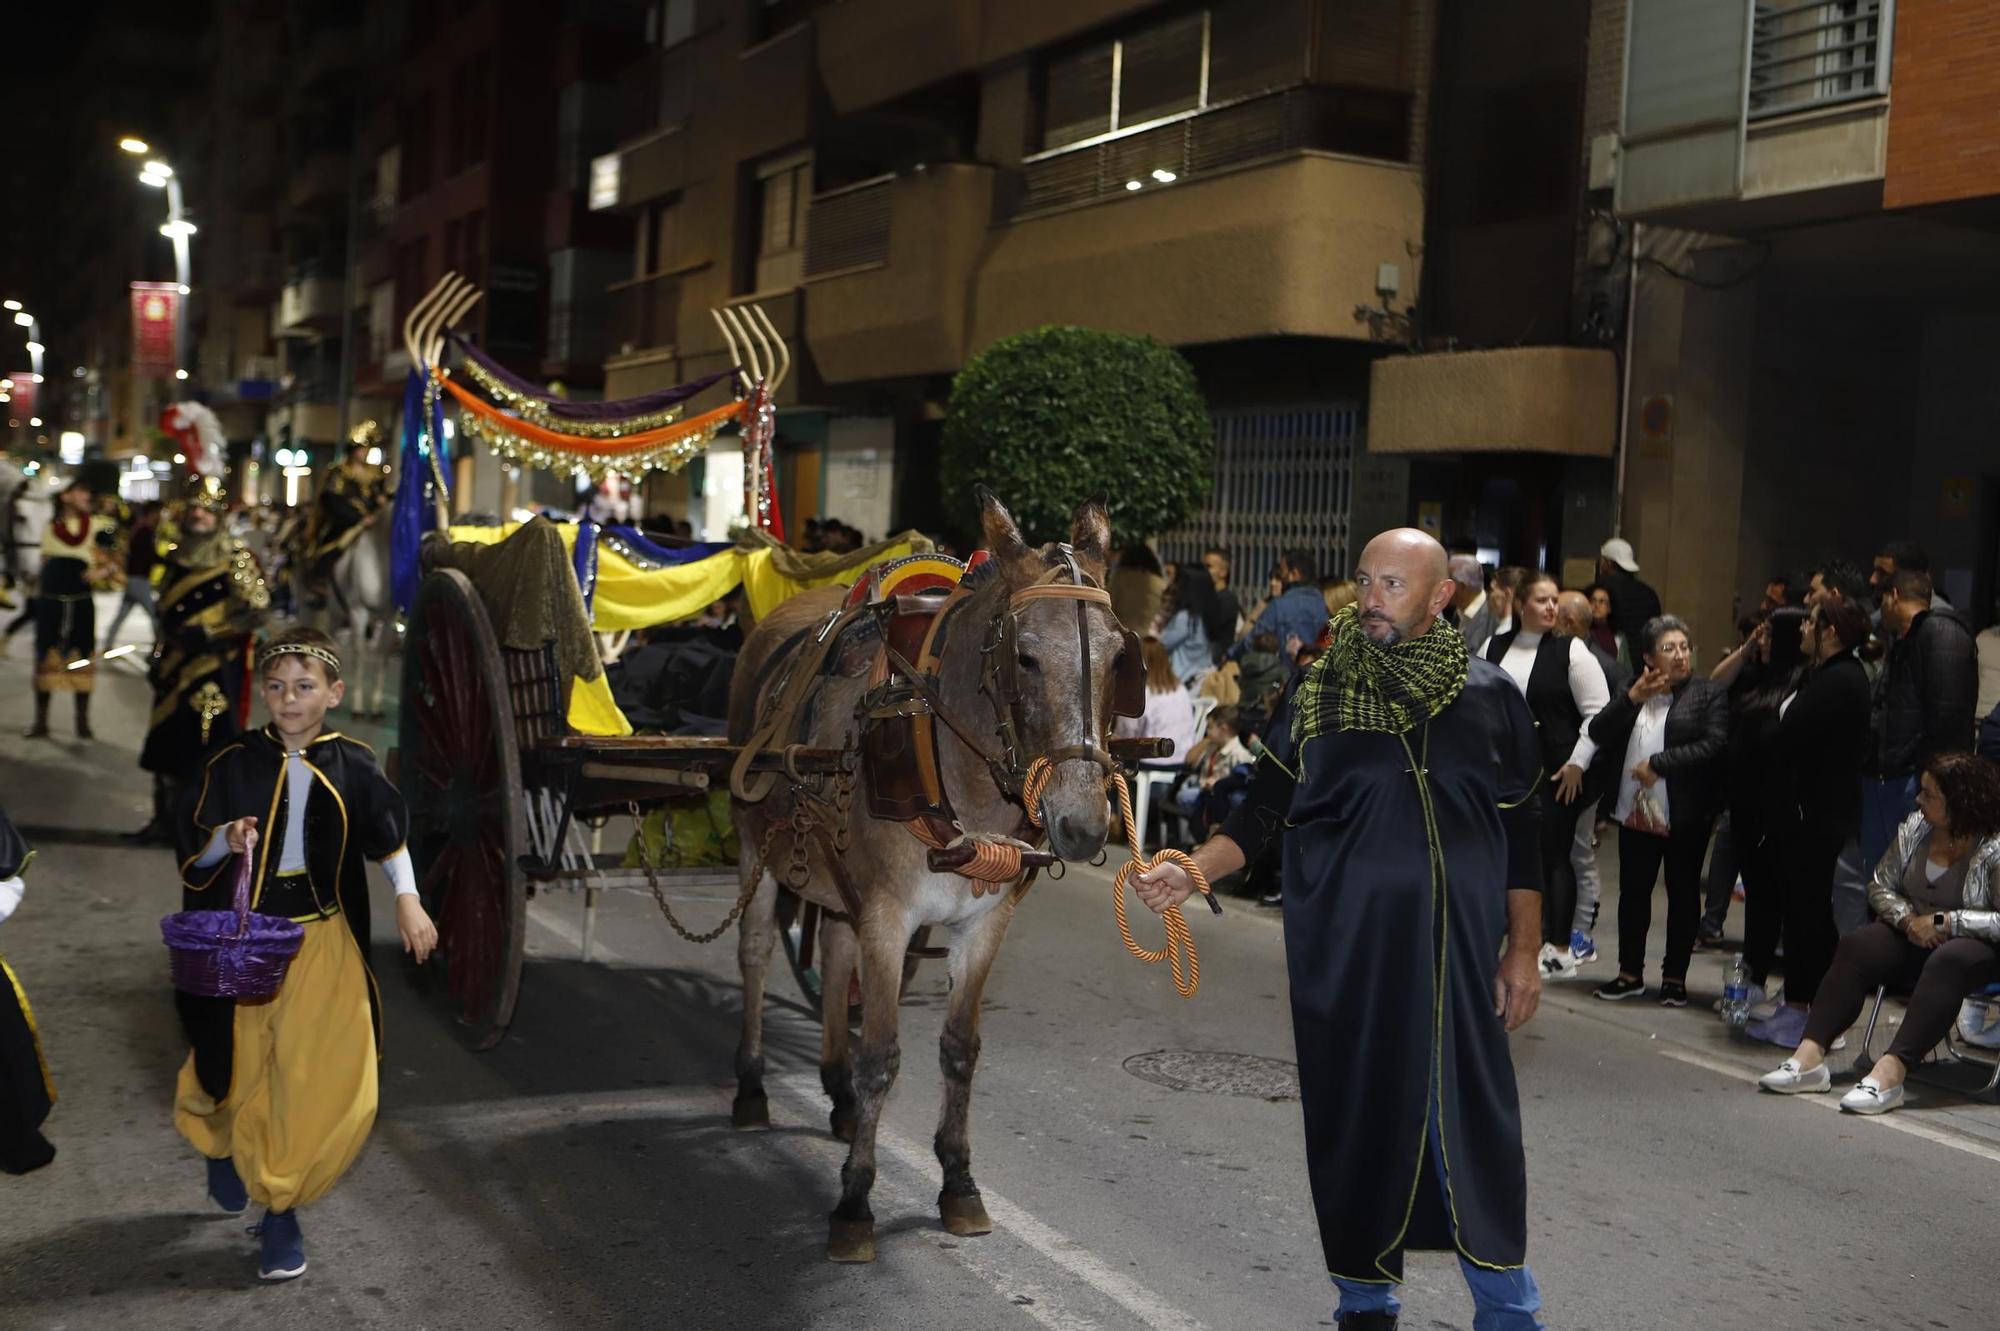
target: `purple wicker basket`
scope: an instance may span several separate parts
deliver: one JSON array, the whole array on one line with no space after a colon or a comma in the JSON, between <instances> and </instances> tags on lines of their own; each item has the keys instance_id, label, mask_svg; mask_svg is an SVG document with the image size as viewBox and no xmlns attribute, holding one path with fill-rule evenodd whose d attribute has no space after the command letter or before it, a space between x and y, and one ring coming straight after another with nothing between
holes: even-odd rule
<instances>
[{"instance_id":1,"label":"purple wicker basket","mask_svg":"<svg viewBox=\"0 0 2000 1331\"><path fill-rule=\"evenodd\" d=\"M241 855L231 910L183 911L161 919L162 935L169 949L171 980L177 989L196 995L240 999L263 999L275 996L303 939L303 925L289 919L255 913L249 910L252 855Z\"/></svg>"}]
</instances>

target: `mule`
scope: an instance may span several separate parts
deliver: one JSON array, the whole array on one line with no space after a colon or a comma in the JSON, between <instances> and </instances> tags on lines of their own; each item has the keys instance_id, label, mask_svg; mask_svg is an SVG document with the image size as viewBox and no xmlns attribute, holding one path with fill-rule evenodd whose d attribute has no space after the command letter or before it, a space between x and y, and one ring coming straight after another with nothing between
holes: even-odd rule
<instances>
[{"instance_id":1,"label":"mule","mask_svg":"<svg viewBox=\"0 0 2000 1331\"><path fill-rule=\"evenodd\" d=\"M942 788L966 833L1004 838L1025 832L1024 810L995 763L1012 756L1017 770L1039 756L1053 763L1037 809L1051 849L1065 860L1089 860L1104 847L1111 824L1103 749L1110 728L1112 681L1126 642L1108 604L1046 596L1015 601L1016 594L1037 583L1104 582L1111 532L1104 508L1093 500L1075 513L1069 546L1031 549L1001 502L982 489L983 527L991 565L972 573L936 671L937 753ZM934 1145L943 1176L938 1210L952 1235L985 1234L992 1228L971 1170L970 1107L984 985L1020 898L1009 883L982 892L964 877L929 870L925 846L904 824L868 817L863 765L854 797L843 867L861 909L849 919L826 840L804 837L810 880L797 891L827 912L822 934L823 1007L820 1070L835 1135L849 1142L838 1202L829 1219L828 1258L846 1263L874 1260L874 1219L870 1206L880 1114L899 1070L898 1005L907 949L917 928L928 926L948 943L949 1001L939 1049L945 1092ZM765 987L776 928L777 880L794 852L784 825L795 801L776 794L757 803L736 803L742 887L759 877L738 927L744 1006L733 1120L740 1129L769 1126L762 1034ZM787 652L800 650L839 607L844 589L827 588L794 596L758 625L744 644L732 682L729 736L740 746L756 729ZM812 699L800 743L834 749L860 745L860 705L881 638L864 629L836 648ZM981 653L1004 623L1014 631L997 639L1011 654L1005 689L994 690ZM849 1047L849 979L858 969L862 1014L858 1051ZM768 834L771 866L757 865ZM1002 738L1011 717L1012 753Z\"/></svg>"}]
</instances>

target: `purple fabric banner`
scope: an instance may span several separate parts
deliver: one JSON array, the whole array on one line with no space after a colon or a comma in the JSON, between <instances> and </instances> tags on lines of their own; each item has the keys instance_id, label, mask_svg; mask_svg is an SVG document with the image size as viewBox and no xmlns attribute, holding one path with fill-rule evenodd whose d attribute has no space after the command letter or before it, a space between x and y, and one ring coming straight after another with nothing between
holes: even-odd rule
<instances>
[{"instance_id":1,"label":"purple fabric banner","mask_svg":"<svg viewBox=\"0 0 2000 1331\"><path fill-rule=\"evenodd\" d=\"M460 355L476 363L485 371L513 391L543 403L552 417L583 422L594 422L648 414L685 402L706 389L738 373L734 367L687 383L624 401L572 402L552 397L546 389L510 371L486 353L454 333L450 338Z\"/></svg>"}]
</instances>

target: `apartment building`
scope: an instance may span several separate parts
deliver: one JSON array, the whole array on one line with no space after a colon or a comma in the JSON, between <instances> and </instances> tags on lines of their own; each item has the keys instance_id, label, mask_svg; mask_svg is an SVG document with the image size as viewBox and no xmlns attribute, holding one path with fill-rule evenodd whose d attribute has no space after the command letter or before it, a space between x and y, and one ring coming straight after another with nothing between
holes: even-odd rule
<instances>
[{"instance_id":1,"label":"apartment building","mask_svg":"<svg viewBox=\"0 0 2000 1331\"><path fill-rule=\"evenodd\" d=\"M1595 5L1589 131L1601 183L1613 190L1620 231L1638 255L1626 415L1627 458L1620 495L1624 528L1670 604L1688 610L1711 657L1730 641L1732 608L1753 606L1765 577L1832 552L1865 561L1883 538L1915 538L1928 547L1942 591L1978 623L1992 622L2000 548L2000 392L1993 372L2000 344L2000 84L1983 73L2000 54L2000 5L1988 0L1755 0L1606 0Z\"/></svg>"},{"instance_id":2,"label":"apartment building","mask_svg":"<svg viewBox=\"0 0 2000 1331\"><path fill-rule=\"evenodd\" d=\"M1048 323L1074 323L1151 335L1188 353L1211 396L1220 444L1216 502L1187 532L1162 534L1170 556L1222 539L1258 567L1287 544L1346 560L1350 525L1401 514L1401 498L1372 483L1361 445L1370 362L1402 347L1424 270L1423 86L1428 76L1427 6L1388 0L1229 0L1177 5L1119 0L844 0L660 0L649 13L644 123L593 168L592 203L637 222L627 277L617 285L605 393L627 396L719 369L727 358L710 307L756 301L790 342L798 365L780 401L780 498L789 514L829 513L876 536L897 525L941 526L935 446L952 374L995 338ZM718 441L703 475L661 482L653 499L716 525L736 488L726 441Z\"/></svg>"}]
</instances>

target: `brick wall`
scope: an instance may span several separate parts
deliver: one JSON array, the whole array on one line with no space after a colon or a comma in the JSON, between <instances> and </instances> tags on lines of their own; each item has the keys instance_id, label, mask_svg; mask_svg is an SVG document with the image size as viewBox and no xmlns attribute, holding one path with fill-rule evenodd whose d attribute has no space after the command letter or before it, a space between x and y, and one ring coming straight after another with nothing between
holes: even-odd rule
<instances>
[{"instance_id":1,"label":"brick wall","mask_svg":"<svg viewBox=\"0 0 2000 1331\"><path fill-rule=\"evenodd\" d=\"M2000 5L1990 0L1926 0L1897 6L1884 206L1900 208L2000 194L2000 17Z\"/></svg>"}]
</instances>

